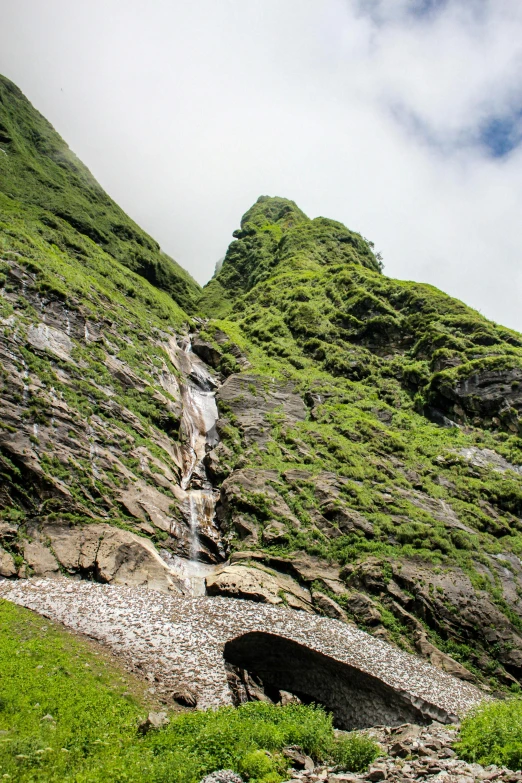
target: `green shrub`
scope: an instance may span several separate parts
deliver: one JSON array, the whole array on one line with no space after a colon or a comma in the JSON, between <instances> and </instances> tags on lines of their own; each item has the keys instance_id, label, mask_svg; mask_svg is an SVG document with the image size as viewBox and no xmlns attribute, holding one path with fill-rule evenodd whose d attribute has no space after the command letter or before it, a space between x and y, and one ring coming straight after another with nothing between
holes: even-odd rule
<instances>
[{"instance_id":1,"label":"green shrub","mask_svg":"<svg viewBox=\"0 0 522 783\"><path fill-rule=\"evenodd\" d=\"M379 754L380 750L376 742L366 735L353 733L339 738L335 741L332 752L333 760L345 770L352 772L361 772L367 769Z\"/></svg>"},{"instance_id":2,"label":"green shrub","mask_svg":"<svg viewBox=\"0 0 522 783\"><path fill-rule=\"evenodd\" d=\"M463 721L459 741L455 747L460 756L466 760L476 762L486 766L492 764L508 766L511 770L520 770L522 766L522 699L515 698L501 702L496 702L484 705L472 713Z\"/></svg>"}]
</instances>

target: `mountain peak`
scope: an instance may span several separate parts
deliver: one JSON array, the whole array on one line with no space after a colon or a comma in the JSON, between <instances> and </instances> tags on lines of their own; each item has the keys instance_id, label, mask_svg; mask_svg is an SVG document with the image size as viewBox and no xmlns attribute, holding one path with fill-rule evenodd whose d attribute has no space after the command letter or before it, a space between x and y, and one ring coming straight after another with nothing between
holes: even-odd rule
<instances>
[{"instance_id":1,"label":"mountain peak","mask_svg":"<svg viewBox=\"0 0 522 783\"><path fill-rule=\"evenodd\" d=\"M374 272L381 272L381 263L373 251L373 244L338 221L322 217L311 219L292 200L264 195L260 197L241 218L241 228L233 233L235 241L229 246L222 265L205 289L200 305L204 311L224 314L230 310L235 300L272 275L290 269L309 269L341 264L360 265Z\"/></svg>"}]
</instances>

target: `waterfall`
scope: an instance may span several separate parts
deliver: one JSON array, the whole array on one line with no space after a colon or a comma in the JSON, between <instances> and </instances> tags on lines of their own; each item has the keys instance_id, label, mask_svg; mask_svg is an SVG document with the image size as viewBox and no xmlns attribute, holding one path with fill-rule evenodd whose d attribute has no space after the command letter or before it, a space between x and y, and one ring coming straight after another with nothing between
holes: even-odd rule
<instances>
[{"instance_id":1,"label":"waterfall","mask_svg":"<svg viewBox=\"0 0 522 783\"><path fill-rule=\"evenodd\" d=\"M216 426L218 414L215 396L215 382L206 368L193 354L190 337L185 337L180 345L185 358L184 364L188 365L187 381L182 391L182 401L183 405L181 429L185 442L182 448L183 462L181 479L182 503L189 527L188 560L180 563L181 558L175 558L177 567L185 573L192 595L205 595L205 577L214 566L201 562L201 536L206 535L207 539L217 537L214 521L216 494L208 477L203 461L208 447L214 447L218 441Z\"/></svg>"}]
</instances>

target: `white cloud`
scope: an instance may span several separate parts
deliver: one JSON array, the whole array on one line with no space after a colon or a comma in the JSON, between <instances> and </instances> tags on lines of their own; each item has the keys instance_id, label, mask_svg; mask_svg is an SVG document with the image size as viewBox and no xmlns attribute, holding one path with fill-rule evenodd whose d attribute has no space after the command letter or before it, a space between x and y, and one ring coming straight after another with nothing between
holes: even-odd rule
<instances>
[{"instance_id":1,"label":"white cloud","mask_svg":"<svg viewBox=\"0 0 522 783\"><path fill-rule=\"evenodd\" d=\"M371 3L355 0L198 0L190 4L177 0L92 0L88 5L59 0L4 0L0 47L0 70L19 84L36 106L48 117L116 200L161 242L162 246L203 283L212 273L243 213L261 192L291 197L312 216L321 214L338 219L374 240L384 255L386 274L432 283L481 310L486 315L522 331L520 258L522 245L522 148L494 159L479 138L490 119L513 117L522 106L522 7L517 0L388 0Z\"/></svg>"}]
</instances>

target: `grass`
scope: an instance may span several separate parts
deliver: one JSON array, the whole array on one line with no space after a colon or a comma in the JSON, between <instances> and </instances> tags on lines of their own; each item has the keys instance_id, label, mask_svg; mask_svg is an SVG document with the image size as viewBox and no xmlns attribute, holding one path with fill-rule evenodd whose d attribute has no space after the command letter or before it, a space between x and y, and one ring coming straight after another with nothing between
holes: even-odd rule
<instances>
[{"instance_id":1,"label":"grass","mask_svg":"<svg viewBox=\"0 0 522 783\"><path fill-rule=\"evenodd\" d=\"M513 770L520 770L522 766L522 700L518 697L501 702L496 702L483 706L467 717L462 724L459 741L455 746L460 756L466 760L479 763L485 766L492 764L500 766L506 766Z\"/></svg>"},{"instance_id":2,"label":"grass","mask_svg":"<svg viewBox=\"0 0 522 783\"><path fill-rule=\"evenodd\" d=\"M116 662L85 641L69 634L27 610L0 600L0 778L25 783L107 783L140 783L145 780L155 783L196 783L205 775L219 768L231 768L253 783L278 783L286 779L286 762L280 751L287 745L296 744L317 760L332 760L349 770L360 771L376 756L377 748L368 738L355 734L335 741L330 717L322 709L303 705L275 706L263 703L250 703L237 708L227 707L212 711L179 714L171 711L169 726L141 737L136 728L150 709L158 709L140 681L121 670Z\"/></svg>"}]
</instances>

